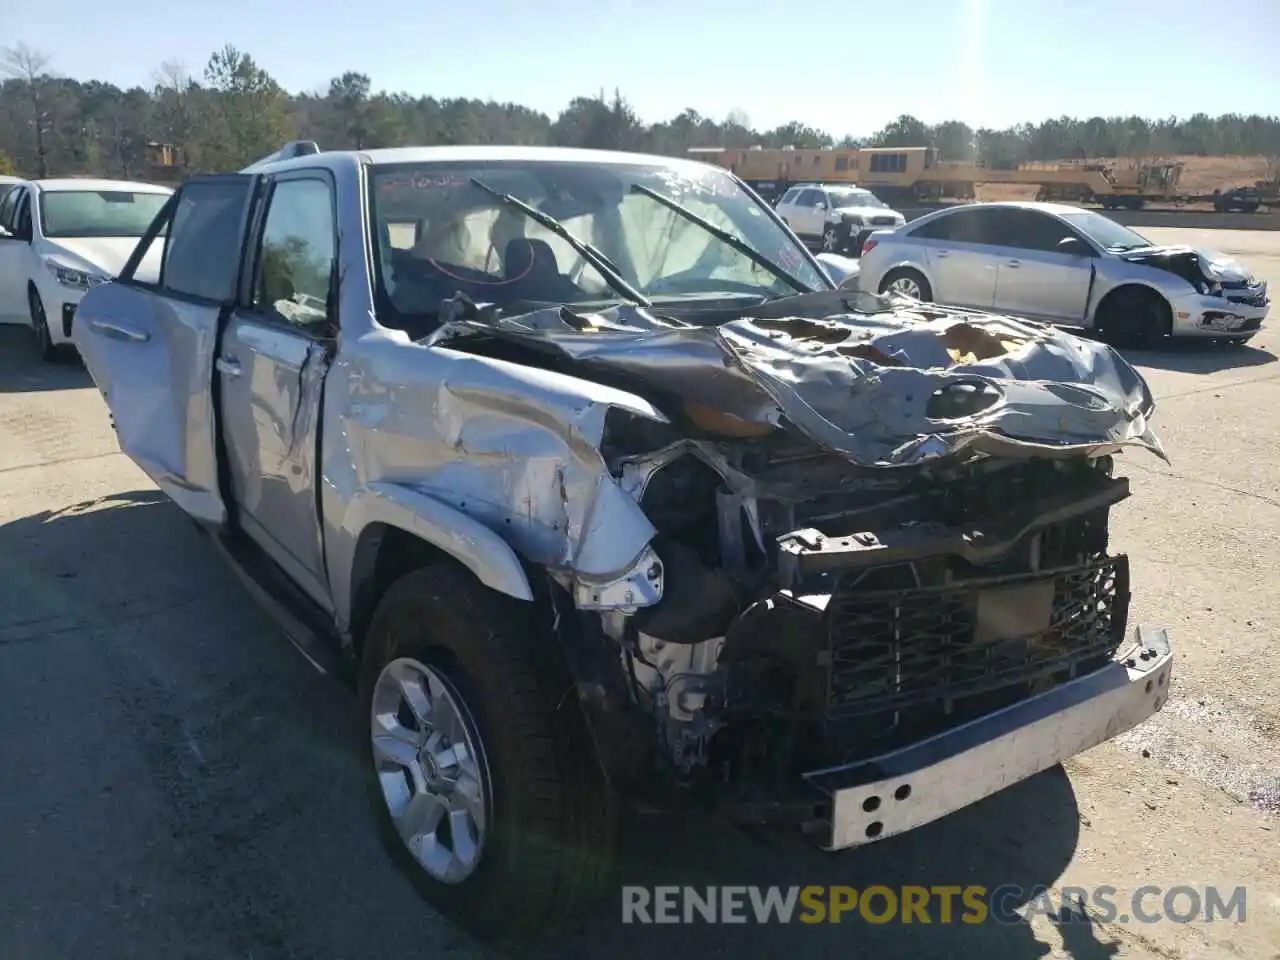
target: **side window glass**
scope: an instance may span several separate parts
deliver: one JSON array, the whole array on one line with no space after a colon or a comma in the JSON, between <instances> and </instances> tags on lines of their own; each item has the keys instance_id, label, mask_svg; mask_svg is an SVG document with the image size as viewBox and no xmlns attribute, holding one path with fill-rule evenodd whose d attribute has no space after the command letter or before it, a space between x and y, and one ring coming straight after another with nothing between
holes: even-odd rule
<instances>
[{"instance_id":1,"label":"side window glass","mask_svg":"<svg viewBox=\"0 0 1280 960\"><path fill-rule=\"evenodd\" d=\"M954 212L922 225L914 230L911 235L922 238L991 245L1001 243L1000 226L997 216L999 212L988 209L968 209Z\"/></svg>"},{"instance_id":2,"label":"side window glass","mask_svg":"<svg viewBox=\"0 0 1280 960\"><path fill-rule=\"evenodd\" d=\"M1031 211L1010 211L1005 235L1004 243L1017 248L1052 252L1058 251L1058 244L1065 238L1073 235L1069 229L1050 217Z\"/></svg>"},{"instance_id":3,"label":"side window glass","mask_svg":"<svg viewBox=\"0 0 1280 960\"><path fill-rule=\"evenodd\" d=\"M32 229L32 201L29 193L25 192L17 205L16 227L15 234L24 239L29 239L33 236Z\"/></svg>"},{"instance_id":4,"label":"side window glass","mask_svg":"<svg viewBox=\"0 0 1280 960\"><path fill-rule=\"evenodd\" d=\"M169 238L164 250L160 281L164 289L175 293L226 303L235 299L242 245L242 231L252 178L246 176L188 183L182 187L169 231Z\"/></svg>"},{"instance_id":5,"label":"side window glass","mask_svg":"<svg viewBox=\"0 0 1280 960\"><path fill-rule=\"evenodd\" d=\"M951 225L957 215L944 216L920 225L910 232L911 236L927 239L951 239Z\"/></svg>"},{"instance_id":6,"label":"side window glass","mask_svg":"<svg viewBox=\"0 0 1280 960\"><path fill-rule=\"evenodd\" d=\"M949 239L956 241L987 245L995 245L1001 242L998 212L988 209L967 210L956 214L951 219Z\"/></svg>"},{"instance_id":7,"label":"side window glass","mask_svg":"<svg viewBox=\"0 0 1280 960\"><path fill-rule=\"evenodd\" d=\"M16 224L16 205L20 196L24 195L26 191L21 189L13 189L8 191L0 202L0 225L13 234Z\"/></svg>"},{"instance_id":8,"label":"side window glass","mask_svg":"<svg viewBox=\"0 0 1280 960\"><path fill-rule=\"evenodd\" d=\"M330 187L325 181L317 179L280 181L273 189L267 210L252 300L253 308L275 315L289 324L306 327L324 322L329 315L331 278L335 256L335 226Z\"/></svg>"}]
</instances>

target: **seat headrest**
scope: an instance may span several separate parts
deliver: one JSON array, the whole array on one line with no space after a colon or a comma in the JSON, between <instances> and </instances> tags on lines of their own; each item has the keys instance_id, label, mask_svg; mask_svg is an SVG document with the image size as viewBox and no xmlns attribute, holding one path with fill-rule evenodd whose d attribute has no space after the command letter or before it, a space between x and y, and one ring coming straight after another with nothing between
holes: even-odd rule
<instances>
[{"instance_id":1,"label":"seat headrest","mask_svg":"<svg viewBox=\"0 0 1280 960\"><path fill-rule=\"evenodd\" d=\"M504 277L510 278L533 272L558 274L559 270L553 249L545 240L516 237L508 242L504 251L503 266Z\"/></svg>"}]
</instances>

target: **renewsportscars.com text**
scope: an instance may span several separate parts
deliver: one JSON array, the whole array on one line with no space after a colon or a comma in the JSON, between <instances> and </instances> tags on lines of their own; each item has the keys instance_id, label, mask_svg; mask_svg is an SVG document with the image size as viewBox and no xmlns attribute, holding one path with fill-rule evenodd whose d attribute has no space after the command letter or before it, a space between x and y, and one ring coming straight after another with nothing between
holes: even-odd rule
<instances>
[{"instance_id":1,"label":"renewsportscars.com text","mask_svg":"<svg viewBox=\"0 0 1280 960\"><path fill-rule=\"evenodd\" d=\"M1142 886L1125 896L1112 887L1050 889L1045 886L1029 890L1012 884L991 888L977 885L889 886L875 885L864 888L813 885L801 887L722 886L718 887L624 886L621 899L623 923L825 924L843 922L941 924L1022 923L1038 914L1065 920L1082 918L1109 923L1187 923L1219 920L1246 921L1246 888Z\"/></svg>"}]
</instances>

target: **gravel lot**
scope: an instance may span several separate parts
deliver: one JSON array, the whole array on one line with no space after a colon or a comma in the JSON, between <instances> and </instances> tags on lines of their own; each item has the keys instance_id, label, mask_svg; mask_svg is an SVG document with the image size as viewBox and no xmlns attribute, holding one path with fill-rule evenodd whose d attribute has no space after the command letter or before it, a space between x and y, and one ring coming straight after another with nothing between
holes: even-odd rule
<instances>
[{"instance_id":1,"label":"gravel lot","mask_svg":"<svg viewBox=\"0 0 1280 960\"><path fill-rule=\"evenodd\" d=\"M490 955L425 907L384 856L373 834L356 765L351 694L310 667L268 623L182 516L117 449L103 405L82 367L41 367L23 329L0 328L0 810L0 958L338 958ZM1134 454L1122 458L1137 492L1117 512L1112 542L1134 558L1135 621L1167 624L1179 655L1168 709L1140 730L942 822L855 854L827 858L788 840L689 822L643 821L628 829L623 871L628 882L720 884L966 884L1117 888L1121 895L1145 884L1248 887L1246 923L1061 923L1042 915L1022 925L869 925L858 920L820 927L623 927L612 891L596 921L546 956L686 958L804 956L1042 957L1280 958L1280 675L1274 661L1280 617L1280 344L1279 317L1247 348L1188 346L1134 355L1160 400L1156 422L1173 464ZM1280 290L1280 233L1148 230L1153 239L1199 242L1241 256Z\"/></svg>"}]
</instances>

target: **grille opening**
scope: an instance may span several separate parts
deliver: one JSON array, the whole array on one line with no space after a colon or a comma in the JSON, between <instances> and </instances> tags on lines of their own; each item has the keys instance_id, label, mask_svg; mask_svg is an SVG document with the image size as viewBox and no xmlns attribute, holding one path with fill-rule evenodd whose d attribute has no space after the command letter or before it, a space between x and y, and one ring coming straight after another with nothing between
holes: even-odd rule
<instances>
[{"instance_id":1,"label":"grille opening","mask_svg":"<svg viewBox=\"0 0 1280 960\"><path fill-rule=\"evenodd\" d=\"M841 744L846 759L854 759L937 733L1104 666L1123 642L1127 624L1129 585L1128 558L1122 555L1040 572L978 578L944 584L876 589L863 577L838 586L825 612L828 657L825 720L830 741ZM1025 593L1027 611L1018 612L1016 601L995 625L980 620L980 605L997 594L1016 598ZM1026 623L1042 615L1044 622L1019 631L1020 615ZM867 571L883 582L891 577L890 571Z\"/></svg>"}]
</instances>

